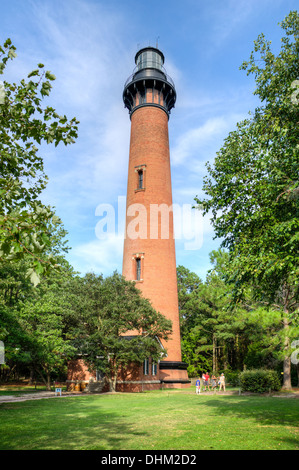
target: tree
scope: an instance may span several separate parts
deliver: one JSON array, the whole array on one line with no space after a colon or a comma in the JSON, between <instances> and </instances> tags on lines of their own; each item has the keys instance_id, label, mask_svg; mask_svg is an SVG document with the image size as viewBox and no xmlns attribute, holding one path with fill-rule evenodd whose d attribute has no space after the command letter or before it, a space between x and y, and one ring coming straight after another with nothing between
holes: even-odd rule
<instances>
[{"instance_id":1,"label":"tree","mask_svg":"<svg viewBox=\"0 0 299 470\"><path fill-rule=\"evenodd\" d=\"M202 320L198 307L201 291L203 285L201 280L196 274L183 266L177 266L177 273L178 297L180 320L180 326L182 355L183 359L188 365L188 376L196 376L202 370L208 370L212 367L209 355L209 342L203 333L203 329L199 331L197 327Z\"/></svg>"},{"instance_id":2,"label":"tree","mask_svg":"<svg viewBox=\"0 0 299 470\"><path fill-rule=\"evenodd\" d=\"M198 290L202 283L201 279L194 273L188 269L183 266L178 266L177 269L178 300L179 305L180 321L180 330L182 335L190 329L190 320L192 323L192 299L196 298Z\"/></svg>"},{"instance_id":3,"label":"tree","mask_svg":"<svg viewBox=\"0 0 299 470\"><path fill-rule=\"evenodd\" d=\"M26 258L12 263L3 263L0 269L0 338L5 344L6 374L8 378L10 373L21 369L26 372L30 371L44 382L49 390L52 376L62 372L67 367L67 359L74 350L69 339L67 321L71 314L68 290L68 285L73 276L73 272L69 265L60 257L61 269L52 271L43 276L38 286L34 287L26 275L28 268L29 262Z\"/></svg>"},{"instance_id":4,"label":"tree","mask_svg":"<svg viewBox=\"0 0 299 470\"><path fill-rule=\"evenodd\" d=\"M178 278L186 280L186 285L182 282L178 282L179 290L179 299L184 299L180 307L183 322L182 337L182 352L184 359L189 365L188 371L190 375L198 375L204 370L211 370L215 372L228 369L241 370L246 366L253 367L277 367L277 359L279 355L280 333L280 325L278 312L254 300L249 287L243 300L236 303L233 298L230 287L225 281L229 256L224 250L219 249L210 253L212 268L209 272L205 282L200 284L194 289L188 291L189 280L196 277L196 273L190 273L186 268L178 267Z\"/></svg>"},{"instance_id":5,"label":"tree","mask_svg":"<svg viewBox=\"0 0 299 470\"><path fill-rule=\"evenodd\" d=\"M51 388L51 377L53 373L57 374L66 371L67 361L74 353L74 348L71 344L70 340L65 337L65 333L64 314L67 307L65 300L65 293L63 287L55 282L51 284L47 283L44 289L44 292L40 292L40 285L34 292L34 298L26 300L20 308L19 317L19 323L21 327L26 333L28 338L27 347L25 351L27 354L27 364L45 384L49 391Z\"/></svg>"},{"instance_id":6,"label":"tree","mask_svg":"<svg viewBox=\"0 0 299 470\"><path fill-rule=\"evenodd\" d=\"M243 298L249 282L256 298L276 307L282 314L281 320L284 332L284 387L290 388L290 346L293 332L292 327L297 323L299 299L298 279L299 269L298 261L299 243L298 194L299 196L298 175L299 147L298 103L294 96L294 86L297 82L299 66L299 14L294 11L289 14L281 24L284 34L280 53L276 56L272 53L270 44L262 34L258 37L249 61L242 64L241 68L254 75L256 82L255 94L260 98L261 104L249 118L237 124L237 128L228 135L223 146L217 154L213 165L207 164L209 176L205 178L203 188L208 198L202 200L195 198L205 214L212 210L212 221L216 237L222 238L222 246L228 249L230 259L226 281L231 283L235 300Z\"/></svg>"},{"instance_id":7,"label":"tree","mask_svg":"<svg viewBox=\"0 0 299 470\"><path fill-rule=\"evenodd\" d=\"M62 142L66 145L73 143L77 137L78 123L75 117L69 121L65 115L60 116L52 106L43 107L43 100L49 96L55 76L50 71L44 71L44 66L41 62L34 71L28 74L28 80L22 79L19 84L4 82L0 82L0 261L11 261L23 258L26 254L31 256L31 266L28 274L35 285L39 280L39 275L47 269L55 266L56 262L55 258L47 252L51 242L51 235L48 224L60 222L51 207L47 207L38 199L47 184L47 178L44 172L43 160L39 153L39 146L44 143L57 145ZM3 74L9 60L13 60L16 56L16 49L8 38L0 49L0 74Z\"/></svg>"},{"instance_id":8,"label":"tree","mask_svg":"<svg viewBox=\"0 0 299 470\"><path fill-rule=\"evenodd\" d=\"M161 344L160 340L167 340L171 332L171 322L162 315L154 310L149 301L141 296L140 292L135 286L134 282L125 280L121 275L115 272L112 276L105 278L93 274L89 274L75 282L73 292L78 295L76 303L76 317L72 335L77 348L77 352L84 355L84 360L89 366L90 370L99 370L105 374L109 382L111 391L115 390L118 372L132 363L141 363L150 356L156 363L161 358L165 351Z\"/></svg>"}]
</instances>

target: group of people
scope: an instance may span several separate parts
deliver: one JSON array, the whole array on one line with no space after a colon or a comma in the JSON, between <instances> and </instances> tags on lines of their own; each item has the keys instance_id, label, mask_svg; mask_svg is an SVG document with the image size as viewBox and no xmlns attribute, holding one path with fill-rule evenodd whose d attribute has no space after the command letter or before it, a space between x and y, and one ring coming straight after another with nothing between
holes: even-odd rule
<instances>
[{"instance_id":1,"label":"group of people","mask_svg":"<svg viewBox=\"0 0 299 470\"><path fill-rule=\"evenodd\" d=\"M211 378L208 373L203 373L202 376L202 384L204 388L202 390L206 391L208 387L208 391L210 391L210 386L213 390L217 390L217 386L219 386L219 391L221 390L225 391L225 377L223 373L218 377L216 377L213 373ZM201 390L201 382L199 378L196 381L196 394L199 394Z\"/></svg>"}]
</instances>

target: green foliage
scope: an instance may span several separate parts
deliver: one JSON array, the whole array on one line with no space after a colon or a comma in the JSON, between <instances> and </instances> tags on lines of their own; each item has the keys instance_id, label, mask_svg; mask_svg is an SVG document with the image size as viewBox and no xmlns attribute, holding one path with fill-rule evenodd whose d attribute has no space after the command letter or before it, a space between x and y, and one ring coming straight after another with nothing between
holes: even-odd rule
<instances>
[{"instance_id":1,"label":"green foliage","mask_svg":"<svg viewBox=\"0 0 299 470\"><path fill-rule=\"evenodd\" d=\"M48 225L60 223L52 208L45 206L38 198L47 185L47 177L44 172L43 160L39 153L39 146L44 143L57 145L62 142L66 145L74 143L77 136L78 122L75 117L69 121L65 116L60 116L52 106L43 106L44 99L49 96L55 76L48 71L44 71L44 64L38 64L38 68L28 74L28 80L22 79L19 84L4 82L0 89L0 261L12 261L22 259L25 255L30 255L32 262L27 274L35 286L39 281L42 273L56 264L55 258L49 255L49 249L51 245L51 233ZM9 59L13 60L16 56L16 49L9 38L0 49L0 74L4 73Z\"/></svg>"},{"instance_id":2,"label":"green foliage","mask_svg":"<svg viewBox=\"0 0 299 470\"><path fill-rule=\"evenodd\" d=\"M252 293L252 288L248 287L246 293L242 301L235 302L229 285L224 280L228 268L229 258L228 253L220 249L210 254L212 266L205 283L200 283L192 290L188 290L182 281L182 267L178 268L180 278L179 287L179 303L181 318L182 350L183 358L189 365L188 371L191 376L195 376L207 370L214 371L242 370L244 366L251 367L262 367L274 368L282 360L281 345L285 339L281 329L281 312L254 300ZM188 287L188 278L193 277L188 275L185 279ZM292 329L293 333L298 330Z\"/></svg>"},{"instance_id":3,"label":"green foliage","mask_svg":"<svg viewBox=\"0 0 299 470\"><path fill-rule=\"evenodd\" d=\"M172 323L161 314L155 311L148 300L143 298L133 282L125 280L122 276L115 272L112 276L105 278L88 273L84 278L76 278L70 286L73 296L73 309L75 313L70 331L73 341L78 353L84 355L84 359L89 366L90 370L100 370L105 373L110 383L111 390L115 389L116 380L119 369L133 362L141 363L144 359L151 357L156 363L166 352L161 345L161 340L167 340L171 331Z\"/></svg>"},{"instance_id":4,"label":"green foliage","mask_svg":"<svg viewBox=\"0 0 299 470\"><path fill-rule=\"evenodd\" d=\"M217 236L223 239L222 245L228 248L231 256L231 268L228 278L233 283L236 296L240 296L248 281L254 283L256 297L274 300L287 294L280 291L288 286L288 310L294 311L298 302L298 253L299 249L298 194L299 131L298 127L299 107L292 99L293 90L292 83L298 78L299 60L299 14L292 11L281 25L285 32L280 53L276 57L271 51L270 44L261 34L255 44L255 48L248 62L243 63L242 68L255 76L257 86L255 92L263 102L255 111L251 117L237 124L237 129L228 135L212 166L208 164L209 177L205 177L204 188L208 198L203 200L196 199L206 213L212 209L212 222Z\"/></svg>"},{"instance_id":5,"label":"green foliage","mask_svg":"<svg viewBox=\"0 0 299 470\"><path fill-rule=\"evenodd\" d=\"M249 392L262 393L269 392L269 390L275 391L279 391L281 387L280 381L277 372L272 370L267 370L260 369L256 370L251 370L243 371L240 375L240 380L241 390L245 392Z\"/></svg>"},{"instance_id":6,"label":"green foliage","mask_svg":"<svg viewBox=\"0 0 299 470\"><path fill-rule=\"evenodd\" d=\"M234 387L236 387L240 385L240 371L224 370L219 371L219 373L221 373L223 372L225 377L226 383Z\"/></svg>"},{"instance_id":7,"label":"green foliage","mask_svg":"<svg viewBox=\"0 0 299 470\"><path fill-rule=\"evenodd\" d=\"M0 269L0 338L5 344L5 356L7 368L18 369L34 371L35 377L39 376L49 388L52 375L58 374L65 369L67 359L74 350L67 336L67 317L66 312L71 310L66 287L73 275L72 271L66 262L60 256L61 269L52 271L42 278L40 283L34 288L27 276L28 267L31 260L25 259L11 263L3 263Z\"/></svg>"},{"instance_id":8,"label":"green foliage","mask_svg":"<svg viewBox=\"0 0 299 470\"><path fill-rule=\"evenodd\" d=\"M256 82L255 94L260 98L261 104L247 119L237 124L236 130L232 131L225 140L223 147L218 151L213 165L207 165L209 175L204 180L203 188L207 196L204 200L195 199L205 214L211 211L216 237L222 238L222 246L228 250L229 258L224 280L231 285L234 302L245 300L248 285L254 298L279 310L283 315L283 326L285 337L281 344L285 363L285 381L290 381L290 361L289 356L291 331L298 322L299 292L299 265L298 261L299 243L299 220L298 216L299 190L298 182L299 158L299 107L294 95L294 84L298 80L299 60L299 13L293 10L281 24L284 34L280 52L275 56L271 49L271 43L261 34L255 42L249 61L244 62L241 67L248 75L253 74Z\"/></svg>"}]
</instances>

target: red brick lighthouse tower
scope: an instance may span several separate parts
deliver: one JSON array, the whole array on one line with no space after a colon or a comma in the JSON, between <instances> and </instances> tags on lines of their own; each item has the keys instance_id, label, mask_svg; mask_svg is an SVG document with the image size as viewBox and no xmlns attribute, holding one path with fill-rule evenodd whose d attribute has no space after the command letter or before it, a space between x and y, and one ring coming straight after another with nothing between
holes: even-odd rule
<instances>
[{"instance_id":1,"label":"red brick lighthouse tower","mask_svg":"<svg viewBox=\"0 0 299 470\"><path fill-rule=\"evenodd\" d=\"M159 364L158 377L165 387L183 387L188 385L187 365L181 361L181 351L174 234L173 229L172 195L168 127L169 113L175 104L176 94L174 83L166 73L164 67L164 54L156 48L147 47L138 51L135 57L136 68L125 84L123 95L124 105L128 108L131 121L131 128L128 175L126 229L123 258L123 274L126 279L135 281L143 296L149 299L155 309L172 321L173 335L163 346L167 349L167 356Z\"/></svg>"}]
</instances>

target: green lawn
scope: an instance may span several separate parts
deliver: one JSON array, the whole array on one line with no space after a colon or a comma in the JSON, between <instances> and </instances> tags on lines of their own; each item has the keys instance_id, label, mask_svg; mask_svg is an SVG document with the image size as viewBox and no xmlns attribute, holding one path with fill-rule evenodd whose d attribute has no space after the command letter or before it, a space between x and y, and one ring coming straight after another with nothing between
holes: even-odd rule
<instances>
[{"instance_id":1,"label":"green lawn","mask_svg":"<svg viewBox=\"0 0 299 470\"><path fill-rule=\"evenodd\" d=\"M0 404L0 449L25 450L49 449L90 450L174 450L245 449L250 450L269 449L294 450L299 449L299 400L295 398L278 398L263 396L250 396L196 395L192 388L188 390L158 391L136 394L83 395L79 397L62 397L13 403Z\"/></svg>"}]
</instances>

